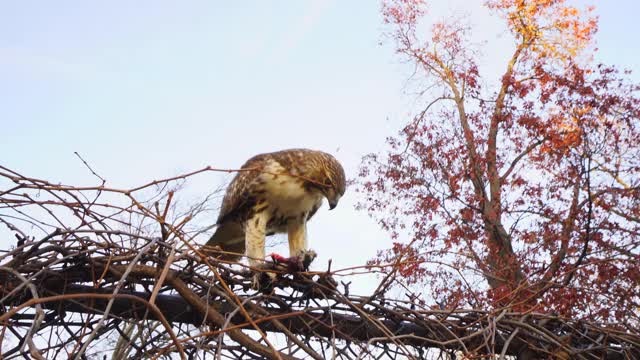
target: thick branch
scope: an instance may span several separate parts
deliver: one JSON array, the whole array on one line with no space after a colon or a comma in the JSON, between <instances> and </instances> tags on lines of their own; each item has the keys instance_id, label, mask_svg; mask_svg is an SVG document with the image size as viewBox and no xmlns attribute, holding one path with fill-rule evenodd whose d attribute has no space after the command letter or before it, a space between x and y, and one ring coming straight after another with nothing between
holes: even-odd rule
<instances>
[{"instance_id":1,"label":"thick branch","mask_svg":"<svg viewBox=\"0 0 640 360\"><path fill-rule=\"evenodd\" d=\"M368 297L346 296L334 289L302 277L295 279L283 278L278 286L281 290L297 289L312 303L320 299L332 299L337 302L332 308L308 306L296 312L292 306L282 307L282 302L291 302L288 297L274 297L272 306L268 296L248 307L255 323L265 332L285 333L329 339L333 338L362 343L398 343L415 348L437 348L485 353L487 331L499 331L493 346L515 356L525 349L546 354L558 350L554 336L566 333L567 329L576 328L576 345L588 339L597 339L599 328L581 323L572 324L562 319L534 314L523 318L522 314L505 312L499 316L495 313L475 310L450 312L427 310L412 310L413 304ZM171 271L166 280L178 294L159 294L155 300L157 308L169 323L181 322L196 325L209 324L224 331L249 350L264 357L274 357L270 349L258 344L244 333L242 329L251 330L252 326L238 311L234 302L217 297L203 303L202 295L195 292L179 278L188 278L187 274ZM109 299L95 296L78 297L78 294L112 294L112 288L98 288L79 284L99 274L103 269L98 266L93 268L94 273L84 270L66 270L47 274L40 282L40 292L46 295L75 294L68 297L58 297L56 301L42 304L44 308L54 310L48 316L73 312L95 314L103 314ZM132 320L161 320L156 312L149 312L147 306L151 292L121 291L113 303L110 316ZM162 270L146 266L134 266L131 272L131 280L143 283L144 279L157 277ZM10 276L2 276L3 294L10 292L13 282ZM29 293L17 293L4 304L9 304L11 300L29 301ZM228 278L232 286L248 280L243 278ZM612 351L606 357L613 359L624 358L618 352ZM606 340L620 345L621 338L612 336ZM110 272L119 273L121 269L113 265ZM640 338L631 337L629 341L640 343ZM517 336L509 336L516 329L520 329ZM131 296L138 297L143 301L132 301ZM281 358L293 358L281 353ZM532 333L529 328L540 329ZM359 311L347 311L350 307ZM224 320L231 315L230 321Z\"/></svg>"}]
</instances>

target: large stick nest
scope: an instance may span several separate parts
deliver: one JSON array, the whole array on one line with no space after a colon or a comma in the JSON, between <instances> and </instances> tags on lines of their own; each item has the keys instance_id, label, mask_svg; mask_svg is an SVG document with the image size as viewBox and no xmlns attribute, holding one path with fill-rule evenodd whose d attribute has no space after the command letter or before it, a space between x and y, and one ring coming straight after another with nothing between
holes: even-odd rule
<instances>
[{"instance_id":1,"label":"large stick nest","mask_svg":"<svg viewBox=\"0 0 640 360\"><path fill-rule=\"evenodd\" d=\"M254 291L246 268L242 265L219 262L202 254L195 240L206 237L198 219L202 215L203 223L215 217L207 209L209 198L195 206L181 207L175 203L175 185L199 173L215 170L210 168L126 190L104 187L72 187L26 177L0 166L0 223L6 227L0 234L5 242L13 235L12 246L0 256L1 353L6 360L18 357L49 358L206 358L208 354L217 358L340 359L379 358L473 358L510 355L520 358L640 359L640 337L620 326L609 326L536 313L519 313L504 309L435 309L415 295L399 299L388 298L387 292L394 279L393 269L364 267L293 274L281 273L270 291ZM358 273L381 271L382 282L370 296L350 295L348 281L358 281Z\"/></svg>"}]
</instances>

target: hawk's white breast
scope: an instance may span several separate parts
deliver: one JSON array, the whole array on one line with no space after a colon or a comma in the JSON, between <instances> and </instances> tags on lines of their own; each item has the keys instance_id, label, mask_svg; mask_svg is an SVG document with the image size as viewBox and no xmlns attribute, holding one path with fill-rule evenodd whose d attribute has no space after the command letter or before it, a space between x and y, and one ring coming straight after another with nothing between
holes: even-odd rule
<instances>
[{"instance_id":1,"label":"hawk's white breast","mask_svg":"<svg viewBox=\"0 0 640 360\"><path fill-rule=\"evenodd\" d=\"M299 216L304 213L308 213L321 205L323 195L318 191L305 189L300 178L295 176L294 169L288 170L284 168L275 160L269 160L263 172L260 176L261 180L264 184L265 197L269 205L269 210L272 216L293 217Z\"/></svg>"}]
</instances>

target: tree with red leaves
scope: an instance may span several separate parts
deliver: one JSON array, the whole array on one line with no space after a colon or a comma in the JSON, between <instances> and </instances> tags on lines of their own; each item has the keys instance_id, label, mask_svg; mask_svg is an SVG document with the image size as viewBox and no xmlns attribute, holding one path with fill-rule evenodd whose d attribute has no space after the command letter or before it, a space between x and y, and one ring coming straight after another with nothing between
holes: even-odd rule
<instances>
[{"instance_id":1,"label":"tree with red leaves","mask_svg":"<svg viewBox=\"0 0 640 360\"><path fill-rule=\"evenodd\" d=\"M421 0L387 0L383 5L383 15L399 55L415 67L414 80L420 84L419 92L424 105L397 135L388 139L389 152L365 156L358 188L363 194L362 206L396 239L391 249L381 251L371 264L393 264L404 282L415 287L426 286L437 303L446 308L504 306L519 310L544 311L601 321L614 321L637 328L640 291L640 114L639 87L626 81L625 73L608 66L593 64L590 57L597 20L560 0L490 0L485 3L496 16L504 20L513 39L513 51L504 59L504 72L493 82L479 73L479 48L471 42L472 28L459 19L436 22L425 32L426 3Z\"/></svg>"}]
</instances>

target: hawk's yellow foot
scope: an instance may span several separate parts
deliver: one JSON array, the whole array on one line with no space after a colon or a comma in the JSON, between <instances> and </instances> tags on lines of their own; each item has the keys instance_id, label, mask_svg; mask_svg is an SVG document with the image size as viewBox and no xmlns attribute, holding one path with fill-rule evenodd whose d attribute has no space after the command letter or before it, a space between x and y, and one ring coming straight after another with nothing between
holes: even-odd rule
<instances>
[{"instance_id":1,"label":"hawk's yellow foot","mask_svg":"<svg viewBox=\"0 0 640 360\"><path fill-rule=\"evenodd\" d=\"M277 274L264 268L265 269L254 270L253 272L251 286L252 289L264 292L270 292L273 288L273 286L277 279Z\"/></svg>"},{"instance_id":2,"label":"hawk's yellow foot","mask_svg":"<svg viewBox=\"0 0 640 360\"><path fill-rule=\"evenodd\" d=\"M275 264L282 264L286 266L288 272L295 272L308 271L309 267L311 263L317 256L316 252L312 250L302 250L297 254L288 258L274 253L270 255L272 259Z\"/></svg>"}]
</instances>

